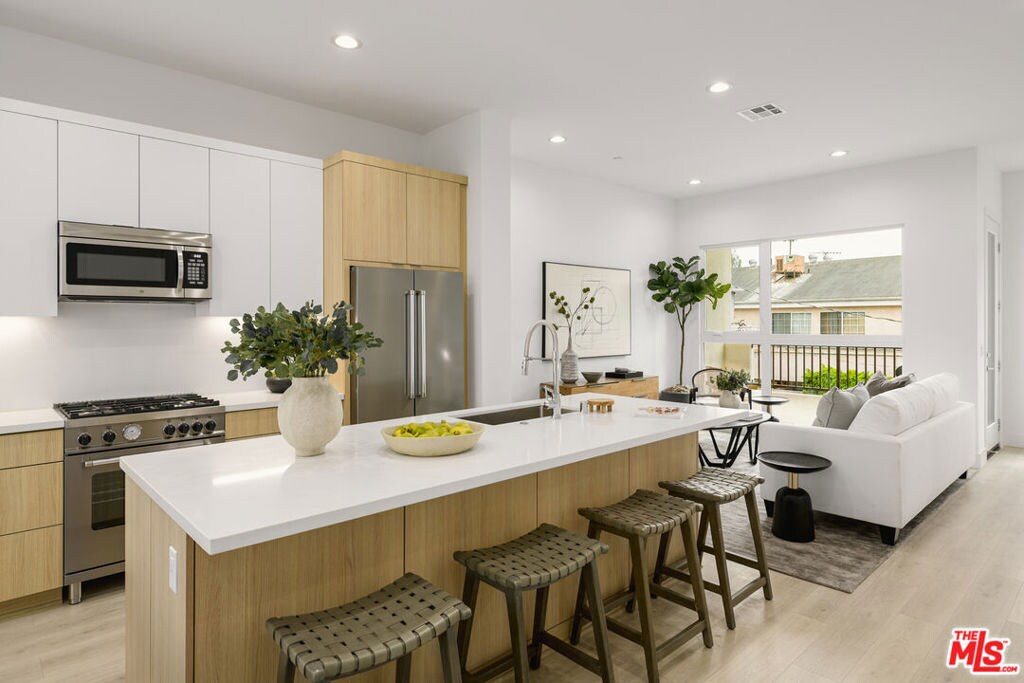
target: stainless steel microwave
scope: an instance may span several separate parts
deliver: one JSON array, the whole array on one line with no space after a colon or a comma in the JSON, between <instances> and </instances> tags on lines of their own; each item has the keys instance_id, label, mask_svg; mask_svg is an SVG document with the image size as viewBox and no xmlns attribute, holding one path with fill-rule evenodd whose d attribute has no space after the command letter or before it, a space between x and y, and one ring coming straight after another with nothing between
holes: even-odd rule
<instances>
[{"instance_id":1,"label":"stainless steel microwave","mask_svg":"<svg viewBox=\"0 0 1024 683\"><path fill-rule=\"evenodd\" d=\"M108 301L131 300L196 302L212 297L211 278L212 235L207 234L61 221L58 225L59 247L59 299L66 301Z\"/></svg>"}]
</instances>

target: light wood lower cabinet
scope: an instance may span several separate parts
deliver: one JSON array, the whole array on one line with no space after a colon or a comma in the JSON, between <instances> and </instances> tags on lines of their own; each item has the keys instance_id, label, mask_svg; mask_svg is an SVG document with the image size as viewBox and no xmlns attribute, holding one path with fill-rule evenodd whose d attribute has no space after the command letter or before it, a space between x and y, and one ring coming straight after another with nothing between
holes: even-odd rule
<instances>
[{"instance_id":1,"label":"light wood lower cabinet","mask_svg":"<svg viewBox=\"0 0 1024 683\"><path fill-rule=\"evenodd\" d=\"M0 535L59 525L62 520L63 467L61 463L49 464L0 470Z\"/></svg>"},{"instance_id":2,"label":"light wood lower cabinet","mask_svg":"<svg viewBox=\"0 0 1024 683\"><path fill-rule=\"evenodd\" d=\"M0 536L0 603L60 587L63 583L62 562L62 525L48 527Z\"/></svg>"},{"instance_id":3,"label":"light wood lower cabinet","mask_svg":"<svg viewBox=\"0 0 1024 683\"><path fill-rule=\"evenodd\" d=\"M277 408L262 408L264 409L246 410L225 413L225 438L229 440L270 435L279 433L277 417Z\"/></svg>"}]
</instances>

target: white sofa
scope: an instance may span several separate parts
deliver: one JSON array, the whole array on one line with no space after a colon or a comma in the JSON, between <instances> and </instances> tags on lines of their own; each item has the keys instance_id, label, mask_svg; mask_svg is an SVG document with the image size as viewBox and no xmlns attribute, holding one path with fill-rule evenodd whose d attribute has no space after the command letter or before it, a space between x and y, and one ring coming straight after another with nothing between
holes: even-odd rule
<instances>
[{"instance_id":1,"label":"white sofa","mask_svg":"<svg viewBox=\"0 0 1024 683\"><path fill-rule=\"evenodd\" d=\"M870 398L847 430L771 423L761 425L760 451L790 451L816 454L832 461L830 469L800 477L800 487L809 493L815 510L879 525L883 542L894 545L902 528L943 491L974 464L976 443L975 405L957 401L958 383L952 375L939 375ZM765 480L762 491L766 509L771 515L776 491L787 484L787 474L761 464L760 473Z\"/></svg>"}]
</instances>

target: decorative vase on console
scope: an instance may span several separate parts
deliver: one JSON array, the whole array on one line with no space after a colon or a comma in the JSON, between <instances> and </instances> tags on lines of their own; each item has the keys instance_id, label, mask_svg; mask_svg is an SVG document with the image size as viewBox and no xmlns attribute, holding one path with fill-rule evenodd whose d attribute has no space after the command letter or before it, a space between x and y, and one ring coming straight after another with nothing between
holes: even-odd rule
<instances>
[{"instance_id":1,"label":"decorative vase on console","mask_svg":"<svg viewBox=\"0 0 1024 683\"><path fill-rule=\"evenodd\" d=\"M565 326L568 330L566 350L561 354L561 368L560 379L563 384L576 384L579 379L578 355L573 348L573 327L578 324L583 326L585 332L591 318L591 307L596 298L590 294L591 287L582 287L576 304L571 304L566 296L561 295L554 291L549 292L548 295L555 312L566 321ZM556 324L554 328L558 329L560 325Z\"/></svg>"},{"instance_id":2,"label":"decorative vase on console","mask_svg":"<svg viewBox=\"0 0 1024 683\"><path fill-rule=\"evenodd\" d=\"M294 312L279 303L271 312L260 306L256 312L230 321L231 331L240 337L237 344L227 341L222 349L231 368L227 374L228 380L247 379L262 369L267 377L290 378L292 384L284 393L278 408L278 422L282 437L292 446L297 456L320 455L341 428L343 416L341 399L327 377L339 370L339 361L346 362L349 373L361 374L364 361L362 354L365 350L382 346L382 340L363 328L362 324L348 322L349 305L344 302L336 303L331 314L323 315L323 307L310 301Z\"/></svg>"}]
</instances>

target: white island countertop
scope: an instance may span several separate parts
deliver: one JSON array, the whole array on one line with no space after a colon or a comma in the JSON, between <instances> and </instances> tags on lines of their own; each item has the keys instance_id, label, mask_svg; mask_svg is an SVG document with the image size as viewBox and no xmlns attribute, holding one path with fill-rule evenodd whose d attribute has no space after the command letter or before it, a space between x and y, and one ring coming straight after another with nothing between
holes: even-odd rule
<instances>
[{"instance_id":1,"label":"white island countertop","mask_svg":"<svg viewBox=\"0 0 1024 683\"><path fill-rule=\"evenodd\" d=\"M567 413L560 420L542 419L489 427L477 445L466 453L447 457L419 458L397 455L388 449L380 434L381 427L444 417L472 419L472 414L538 404L537 400L505 405L343 427L322 456L297 457L280 435L122 457L120 464L125 473L207 553L215 554L300 533L693 432L728 422L743 412L702 405L671 404L616 396L613 413ZM680 417L639 416L637 407L660 404L683 407ZM588 398L609 398L598 394L582 394L563 398L563 406L575 408Z\"/></svg>"}]
</instances>

